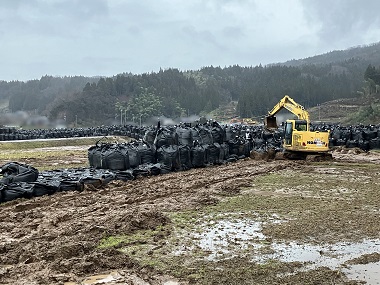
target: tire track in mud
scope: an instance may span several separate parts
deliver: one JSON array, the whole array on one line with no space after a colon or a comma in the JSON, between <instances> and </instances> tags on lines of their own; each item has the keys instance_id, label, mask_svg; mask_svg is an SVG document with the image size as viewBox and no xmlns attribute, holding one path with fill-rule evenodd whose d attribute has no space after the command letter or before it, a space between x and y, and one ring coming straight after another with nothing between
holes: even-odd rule
<instances>
[{"instance_id":1,"label":"tire track in mud","mask_svg":"<svg viewBox=\"0 0 380 285\"><path fill-rule=\"evenodd\" d=\"M136 263L127 256L114 249L98 249L99 242L104 236L131 233L139 229L153 229L171 221L162 213L199 207L210 204L214 204L223 197L238 194L240 187L249 185L253 176L290 167L297 167L297 163L286 161L265 162L247 159L228 164L150 177L144 177L125 182L115 181L100 189L87 188L84 192L70 192L35 198L30 200L17 200L1 205L2 218L0 224L3 234L0 235L0 284L56 284L69 281L79 281L81 277L109 270L127 270L142 273L148 269L141 271ZM156 285L152 273L145 273L144 279Z\"/></svg>"}]
</instances>

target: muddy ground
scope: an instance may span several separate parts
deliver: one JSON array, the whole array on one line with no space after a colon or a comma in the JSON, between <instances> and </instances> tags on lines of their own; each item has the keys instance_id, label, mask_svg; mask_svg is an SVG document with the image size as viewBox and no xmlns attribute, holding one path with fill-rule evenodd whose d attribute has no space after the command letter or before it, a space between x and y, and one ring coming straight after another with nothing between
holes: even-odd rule
<instances>
[{"instance_id":1,"label":"muddy ground","mask_svg":"<svg viewBox=\"0 0 380 285\"><path fill-rule=\"evenodd\" d=\"M376 153L365 153L341 149L334 152L335 160L331 162L269 161L246 159L222 165L151 177L143 177L127 182L115 181L102 188L87 187L83 192L59 193L49 196L0 204L0 284L164 284L168 285L183 284L366 284L378 284L380 261L380 156Z\"/></svg>"}]
</instances>

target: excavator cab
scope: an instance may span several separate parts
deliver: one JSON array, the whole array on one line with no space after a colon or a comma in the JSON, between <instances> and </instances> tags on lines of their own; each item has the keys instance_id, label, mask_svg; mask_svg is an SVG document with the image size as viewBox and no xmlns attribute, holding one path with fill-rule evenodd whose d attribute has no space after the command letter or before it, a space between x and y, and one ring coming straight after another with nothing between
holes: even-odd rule
<instances>
[{"instance_id":1,"label":"excavator cab","mask_svg":"<svg viewBox=\"0 0 380 285\"><path fill-rule=\"evenodd\" d=\"M309 125L307 121L305 120L287 120L285 124L284 135L284 144L287 146L292 146L293 144L293 132L294 132L301 134L303 133L301 132L305 132L305 134L308 134L309 129Z\"/></svg>"}]
</instances>

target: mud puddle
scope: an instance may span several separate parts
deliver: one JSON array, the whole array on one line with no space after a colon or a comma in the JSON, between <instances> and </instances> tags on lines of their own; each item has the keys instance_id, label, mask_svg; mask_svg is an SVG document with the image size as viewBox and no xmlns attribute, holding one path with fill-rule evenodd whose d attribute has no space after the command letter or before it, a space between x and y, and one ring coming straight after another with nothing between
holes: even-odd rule
<instances>
[{"instance_id":1,"label":"mud puddle","mask_svg":"<svg viewBox=\"0 0 380 285\"><path fill-rule=\"evenodd\" d=\"M346 274L349 279L366 281L369 284L380 284L380 262L369 262L365 264L351 264L350 261L361 257L367 255L378 253L380 252L380 239L369 240L365 238L362 242L350 243L345 242L325 245L319 245L301 244L293 242L287 244L281 243L273 243L271 246L275 253L262 256L256 259L262 262L266 260L273 259L279 260L283 262L302 262L308 264L301 270L306 270L313 269L324 266L333 269L340 270Z\"/></svg>"},{"instance_id":2,"label":"mud puddle","mask_svg":"<svg viewBox=\"0 0 380 285\"><path fill-rule=\"evenodd\" d=\"M344 269L342 270L346 275L349 279L354 280L361 281L365 281L366 283L371 285L380 284L380 262L375 262L377 263L351 265L350 268Z\"/></svg>"},{"instance_id":3,"label":"mud puddle","mask_svg":"<svg viewBox=\"0 0 380 285\"><path fill-rule=\"evenodd\" d=\"M115 271L109 273L97 275L89 276L85 278L82 282L78 283L72 282L67 282L63 285L95 285L102 284L106 285L119 284L123 284L146 285L150 285L151 283L145 281L139 277L133 274L126 272L119 272ZM159 284L166 285L179 285L180 283L174 280L161 280Z\"/></svg>"},{"instance_id":4,"label":"mud puddle","mask_svg":"<svg viewBox=\"0 0 380 285\"><path fill-rule=\"evenodd\" d=\"M200 233L193 233L192 236L195 245L184 250L177 251L176 254L186 254L186 251L192 251L198 248L202 249L206 254L206 260L217 260L234 257L243 254L252 256L252 261L261 263L265 263L271 260L276 260L282 262L300 262L306 265L300 271L306 271L315 269L319 267L327 267L333 270L341 270L350 280L364 281L368 284L380 284L380 257L373 261L363 264L353 261L368 255L380 253L380 239L365 239L360 242L341 242L333 244L318 245L314 245L306 243L288 242L287 243L277 242L267 243L268 237L262 233L262 225L269 222L274 223L279 223L286 222L281 220L275 215L266 222L247 219L237 221L231 220L223 220L214 222L212 226L203 225L204 231Z\"/></svg>"},{"instance_id":5,"label":"mud puddle","mask_svg":"<svg viewBox=\"0 0 380 285\"><path fill-rule=\"evenodd\" d=\"M187 251L192 251L196 249L200 249L207 254L206 259L212 261L228 258L231 258L238 255L239 252L243 251L247 251L252 249L257 250L263 247L264 243L263 242L267 237L262 232L262 225L269 222L272 223L279 223L284 221L279 219L277 215L273 215L267 218L267 222L245 218L243 219L234 219L228 218L220 220L212 220L204 223L200 223L199 227L203 230L191 233L190 238L193 244L192 247L188 244L175 252L174 255L186 254ZM207 221L211 217L205 217Z\"/></svg>"}]
</instances>

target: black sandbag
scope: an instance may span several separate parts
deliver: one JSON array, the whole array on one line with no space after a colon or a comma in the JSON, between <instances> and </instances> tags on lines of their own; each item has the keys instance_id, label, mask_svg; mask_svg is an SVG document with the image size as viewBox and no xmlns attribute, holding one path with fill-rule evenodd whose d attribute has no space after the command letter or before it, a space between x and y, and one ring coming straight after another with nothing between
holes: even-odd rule
<instances>
[{"instance_id":1,"label":"black sandbag","mask_svg":"<svg viewBox=\"0 0 380 285\"><path fill-rule=\"evenodd\" d=\"M148 170L150 175L157 175L161 174L161 164L159 163L149 163L141 166L145 167L144 168Z\"/></svg>"},{"instance_id":2,"label":"black sandbag","mask_svg":"<svg viewBox=\"0 0 380 285\"><path fill-rule=\"evenodd\" d=\"M363 131L358 129L356 131L355 129L352 133L352 139L355 140L363 140Z\"/></svg>"},{"instance_id":3,"label":"black sandbag","mask_svg":"<svg viewBox=\"0 0 380 285\"><path fill-rule=\"evenodd\" d=\"M96 156L98 152L98 149L96 145L95 145L88 147L87 154L88 162L91 167L96 167L96 163L97 165L99 160L100 162L100 155L98 159Z\"/></svg>"},{"instance_id":4,"label":"black sandbag","mask_svg":"<svg viewBox=\"0 0 380 285\"><path fill-rule=\"evenodd\" d=\"M32 189L33 196L37 197L45 195L49 195L53 194L58 191L59 191L59 182L58 185L52 181L43 181L45 182L39 181L41 182L32 182L28 183L32 186L31 190Z\"/></svg>"},{"instance_id":5,"label":"black sandbag","mask_svg":"<svg viewBox=\"0 0 380 285\"><path fill-rule=\"evenodd\" d=\"M91 146L88 150L88 157L90 166L98 169L102 169L107 168L105 157L104 158L103 152L108 150L109 146L109 144L103 143L102 144L94 146Z\"/></svg>"},{"instance_id":6,"label":"black sandbag","mask_svg":"<svg viewBox=\"0 0 380 285\"><path fill-rule=\"evenodd\" d=\"M329 138L329 146L336 146L337 144L336 145L337 140L334 138Z\"/></svg>"},{"instance_id":7,"label":"black sandbag","mask_svg":"<svg viewBox=\"0 0 380 285\"><path fill-rule=\"evenodd\" d=\"M87 184L91 184L96 187L99 187L107 184L111 181L115 179L115 173L111 171L107 170L99 169L85 169L79 173L74 175L78 175L79 181L80 183Z\"/></svg>"},{"instance_id":8,"label":"black sandbag","mask_svg":"<svg viewBox=\"0 0 380 285\"><path fill-rule=\"evenodd\" d=\"M187 170L192 168L191 159L191 148L187 145L179 145L178 149L179 151L180 162L181 166L181 170Z\"/></svg>"},{"instance_id":9,"label":"black sandbag","mask_svg":"<svg viewBox=\"0 0 380 285\"><path fill-rule=\"evenodd\" d=\"M198 126L198 128L199 136L201 137L201 141L199 141L203 144L212 144L213 142L213 138L210 130L205 126Z\"/></svg>"},{"instance_id":10,"label":"black sandbag","mask_svg":"<svg viewBox=\"0 0 380 285\"><path fill-rule=\"evenodd\" d=\"M261 149L265 147L265 141L261 138L255 138L253 141L253 148L256 149Z\"/></svg>"},{"instance_id":11,"label":"black sandbag","mask_svg":"<svg viewBox=\"0 0 380 285\"><path fill-rule=\"evenodd\" d=\"M59 187L58 191L62 192L71 191L83 191L84 187L84 183L83 183L78 179L63 179L59 181Z\"/></svg>"},{"instance_id":12,"label":"black sandbag","mask_svg":"<svg viewBox=\"0 0 380 285\"><path fill-rule=\"evenodd\" d=\"M137 176L150 176L157 175L161 174L161 169L162 165L159 163L154 163L156 164L151 163L147 163L141 165L137 168L133 170L133 174Z\"/></svg>"},{"instance_id":13,"label":"black sandbag","mask_svg":"<svg viewBox=\"0 0 380 285\"><path fill-rule=\"evenodd\" d=\"M107 169L116 170L124 170L130 168L128 150L127 146L123 144L112 144L101 152L104 160L105 160L105 165Z\"/></svg>"},{"instance_id":14,"label":"black sandbag","mask_svg":"<svg viewBox=\"0 0 380 285\"><path fill-rule=\"evenodd\" d=\"M150 145L145 143L140 143L137 148L139 153L140 159L141 164L154 163L155 163L155 155L156 153L154 145Z\"/></svg>"},{"instance_id":15,"label":"black sandbag","mask_svg":"<svg viewBox=\"0 0 380 285\"><path fill-rule=\"evenodd\" d=\"M79 182L85 185L92 185L97 188L103 186L103 182L101 178L99 177L89 176L85 176L87 177L81 177Z\"/></svg>"},{"instance_id":16,"label":"black sandbag","mask_svg":"<svg viewBox=\"0 0 380 285\"><path fill-rule=\"evenodd\" d=\"M10 162L5 164L1 167L0 172L3 176L3 177L0 181L1 182L7 184L14 182L33 182L37 180L39 173L37 169L29 165L23 164L16 162Z\"/></svg>"},{"instance_id":17,"label":"black sandbag","mask_svg":"<svg viewBox=\"0 0 380 285\"><path fill-rule=\"evenodd\" d=\"M32 185L29 185L26 183L21 184L21 182L19 183L2 184L0 188L1 194L1 202L6 202L21 198L25 198L29 199L33 197Z\"/></svg>"},{"instance_id":18,"label":"black sandbag","mask_svg":"<svg viewBox=\"0 0 380 285\"><path fill-rule=\"evenodd\" d=\"M363 139L368 141L377 137L378 133L378 131L376 130L365 130L363 133Z\"/></svg>"},{"instance_id":19,"label":"black sandbag","mask_svg":"<svg viewBox=\"0 0 380 285\"><path fill-rule=\"evenodd\" d=\"M249 156L249 144L244 138L240 137L236 137L235 139L231 140L228 142L230 155L231 154L234 154L238 156L239 157L245 156Z\"/></svg>"},{"instance_id":20,"label":"black sandbag","mask_svg":"<svg viewBox=\"0 0 380 285\"><path fill-rule=\"evenodd\" d=\"M219 144L223 143L225 136L225 132L223 128L216 122L213 122L211 130L211 133L213 140L214 143L219 143Z\"/></svg>"},{"instance_id":21,"label":"black sandbag","mask_svg":"<svg viewBox=\"0 0 380 285\"><path fill-rule=\"evenodd\" d=\"M179 154L179 149L177 145L165 145L160 147L157 151L157 162L164 166L168 169L172 171L179 170L181 166Z\"/></svg>"},{"instance_id":22,"label":"black sandbag","mask_svg":"<svg viewBox=\"0 0 380 285\"><path fill-rule=\"evenodd\" d=\"M193 142L193 143L196 142L200 143L201 142L201 138L199 132L199 131L196 127L192 127L191 130L191 134Z\"/></svg>"},{"instance_id":23,"label":"black sandbag","mask_svg":"<svg viewBox=\"0 0 380 285\"><path fill-rule=\"evenodd\" d=\"M105 138L106 137L103 137L97 141L95 145L96 146L91 146L88 150L88 158L90 166L96 168L101 169L105 169L108 167L106 163L106 158L105 160L104 152L107 152L110 147L112 147L112 144L108 143L100 142L101 140Z\"/></svg>"},{"instance_id":24,"label":"black sandbag","mask_svg":"<svg viewBox=\"0 0 380 285\"><path fill-rule=\"evenodd\" d=\"M376 137L378 138L372 139L369 141L369 145L370 149L380 149L380 137Z\"/></svg>"},{"instance_id":25,"label":"black sandbag","mask_svg":"<svg viewBox=\"0 0 380 285\"><path fill-rule=\"evenodd\" d=\"M193 167L205 167L206 165L206 159L205 161L206 156L206 152L205 147L199 144L197 144L193 146L191 150L191 163Z\"/></svg>"},{"instance_id":26,"label":"black sandbag","mask_svg":"<svg viewBox=\"0 0 380 285\"><path fill-rule=\"evenodd\" d=\"M207 153L206 160L207 158L207 163L212 164L220 164L220 144L216 143L214 143L207 146Z\"/></svg>"},{"instance_id":27,"label":"black sandbag","mask_svg":"<svg viewBox=\"0 0 380 285\"><path fill-rule=\"evenodd\" d=\"M220 154L219 161L222 162L226 160L230 153L229 152L229 147L227 143L224 143L220 144Z\"/></svg>"},{"instance_id":28,"label":"black sandbag","mask_svg":"<svg viewBox=\"0 0 380 285\"><path fill-rule=\"evenodd\" d=\"M139 166L139 167L132 170L133 176L136 177L142 176L146 177L150 175L150 173L149 169L142 167Z\"/></svg>"},{"instance_id":29,"label":"black sandbag","mask_svg":"<svg viewBox=\"0 0 380 285\"><path fill-rule=\"evenodd\" d=\"M176 130L176 132L178 136L178 141L179 145L185 145L191 147L193 143L192 131L191 130L189 127L178 127Z\"/></svg>"},{"instance_id":30,"label":"black sandbag","mask_svg":"<svg viewBox=\"0 0 380 285\"><path fill-rule=\"evenodd\" d=\"M105 172L100 176L102 180L102 185L105 185L114 180L115 180L115 175L116 177L115 173L107 171Z\"/></svg>"},{"instance_id":31,"label":"black sandbag","mask_svg":"<svg viewBox=\"0 0 380 285\"><path fill-rule=\"evenodd\" d=\"M150 129L146 130L143 138L143 141L147 143L152 145L153 143L154 145L154 141L156 136L157 130L152 128L153 129Z\"/></svg>"},{"instance_id":32,"label":"black sandbag","mask_svg":"<svg viewBox=\"0 0 380 285\"><path fill-rule=\"evenodd\" d=\"M341 129L341 139L343 139L347 141L347 140L351 140L352 138L352 134L351 130L347 129Z\"/></svg>"},{"instance_id":33,"label":"black sandbag","mask_svg":"<svg viewBox=\"0 0 380 285\"><path fill-rule=\"evenodd\" d=\"M335 143L336 146L345 146L346 144L346 140L344 139L337 139Z\"/></svg>"},{"instance_id":34,"label":"black sandbag","mask_svg":"<svg viewBox=\"0 0 380 285\"><path fill-rule=\"evenodd\" d=\"M358 141L356 140L347 140L346 145L347 148L353 148L358 147Z\"/></svg>"},{"instance_id":35,"label":"black sandbag","mask_svg":"<svg viewBox=\"0 0 380 285\"><path fill-rule=\"evenodd\" d=\"M149 169L150 175L157 175L161 174L161 164L157 163L153 164L148 164L147 167Z\"/></svg>"},{"instance_id":36,"label":"black sandbag","mask_svg":"<svg viewBox=\"0 0 380 285\"><path fill-rule=\"evenodd\" d=\"M230 154L227 159L227 162L235 162L240 158L235 154Z\"/></svg>"},{"instance_id":37,"label":"black sandbag","mask_svg":"<svg viewBox=\"0 0 380 285\"><path fill-rule=\"evenodd\" d=\"M359 148L365 151L369 151L370 147L369 141L365 140L359 140L358 145Z\"/></svg>"},{"instance_id":38,"label":"black sandbag","mask_svg":"<svg viewBox=\"0 0 380 285\"><path fill-rule=\"evenodd\" d=\"M130 169L122 171L115 171L115 180L120 180L124 181L133 180L134 178L133 171Z\"/></svg>"},{"instance_id":39,"label":"black sandbag","mask_svg":"<svg viewBox=\"0 0 380 285\"><path fill-rule=\"evenodd\" d=\"M140 153L136 144L128 144L128 152L129 162L130 168L134 168L138 167L141 163Z\"/></svg>"},{"instance_id":40,"label":"black sandbag","mask_svg":"<svg viewBox=\"0 0 380 285\"><path fill-rule=\"evenodd\" d=\"M225 131L224 142L228 142L230 140L234 137L235 137L235 134L230 126L229 126L225 128Z\"/></svg>"},{"instance_id":41,"label":"black sandbag","mask_svg":"<svg viewBox=\"0 0 380 285\"><path fill-rule=\"evenodd\" d=\"M178 143L178 135L175 131L175 129L173 129L173 130L166 127L165 127L158 129L156 137L154 141L154 144L157 149L164 145L177 145Z\"/></svg>"}]
</instances>

